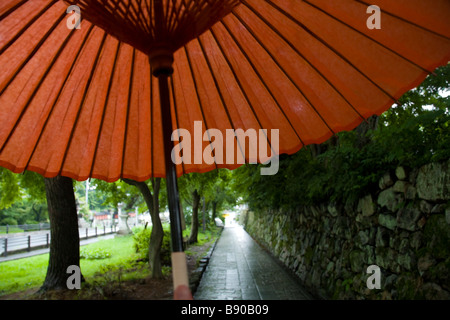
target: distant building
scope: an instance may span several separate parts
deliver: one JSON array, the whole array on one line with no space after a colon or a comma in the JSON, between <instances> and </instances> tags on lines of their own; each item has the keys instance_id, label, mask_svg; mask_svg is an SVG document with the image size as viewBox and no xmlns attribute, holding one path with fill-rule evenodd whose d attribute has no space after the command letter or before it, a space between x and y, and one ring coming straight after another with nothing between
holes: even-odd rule
<instances>
[{"instance_id":1,"label":"distant building","mask_svg":"<svg viewBox=\"0 0 450 320\"><path fill-rule=\"evenodd\" d=\"M117 223L117 213L115 213L108 211L104 211L100 212L92 212L93 214L92 227L98 226L102 226L109 227Z\"/></svg>"}]
</instances>

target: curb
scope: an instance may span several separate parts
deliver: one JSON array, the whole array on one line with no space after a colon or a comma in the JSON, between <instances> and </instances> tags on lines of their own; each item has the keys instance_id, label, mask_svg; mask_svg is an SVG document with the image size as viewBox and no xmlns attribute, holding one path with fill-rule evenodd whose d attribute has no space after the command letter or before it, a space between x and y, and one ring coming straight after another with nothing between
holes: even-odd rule
<instances>
[{"instance_id":1,"label":"curb","mask_svg":"<svg viewBox=\"0 0 450 320\"><path fill-rule=\"evenodd\" d=\"M214 242L206 255L200 260L199 267L195 270L192 273L190 279L190 284L189 285L193 296L194 296L196 292L202 278L204 271L205 271L211 257L216 246L217 242L220 238L221 234L223 230L223 226L219 230L217 239Z\"/></svg>"}]
</instances>

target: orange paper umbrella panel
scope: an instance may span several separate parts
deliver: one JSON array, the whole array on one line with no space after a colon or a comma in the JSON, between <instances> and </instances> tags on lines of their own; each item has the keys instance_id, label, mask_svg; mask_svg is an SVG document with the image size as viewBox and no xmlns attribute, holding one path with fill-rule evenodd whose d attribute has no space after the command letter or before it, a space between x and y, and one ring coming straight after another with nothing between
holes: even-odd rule
<instances>
[{"instance_id":1,"label":"orange paper umbrella panel","mask_svg":"<svg viewBox=\"0 0 450 320\"><path fill-rule=\"evenodd\" d=\"M376 0L369 2L361 0L95 0L2 0L0 6L0 165L18 173L29 169L48 177L62 175L78 180L96 178L111 182L123 178L144 181L152 177L167 177L174 251L182 251L179 224L179 209L176 177L189 172L203 172L217 168L236 168L244 162L263 162L282 153L292 154L307 144L323 142L339 131L352 129L370 116L382 114L406 91L416 86L437 67L448 63L450 56L450 0ZM258 137L258 146L244 142L253 131ZM225 144L217 137L228 138ZM265 149L267 154L255 151Z\"/></svg>"}]
</instances>

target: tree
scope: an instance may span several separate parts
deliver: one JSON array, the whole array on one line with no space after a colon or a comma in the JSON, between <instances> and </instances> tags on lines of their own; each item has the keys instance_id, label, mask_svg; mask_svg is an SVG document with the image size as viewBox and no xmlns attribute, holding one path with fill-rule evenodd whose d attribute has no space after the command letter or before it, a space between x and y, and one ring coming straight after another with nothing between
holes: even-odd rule
<instances>
[{"instance_id":1,"label":"tree","mask_svg":"<svg viewBox=\"0 0 450 320\"><path fill-rule=\"evenodd\" d=\"M0 201L0 209L4 209L9 207L15 202L21 199L21 191L19 181L19 175L15 174L7 169L0 167L0 190L1 194Z\"/></svg>"},{"instance_id":2,"label":"tree","mask_svg":"<svg viewBox=\"0 0 450 320\"><path fill-rule=\"evenodd\" d=\"M67 268L70 266L80 266L80 248L77 211L73 187L73 183L72 179L66 177L58 176L54 178L44 178L50 222L50 229L51 237L49 262L46 277L40 291L59 289L67 289L67 281L68 277Z\"/></svg>"},{"instance_id":3,"label":"tree","mask_svg":"<svg viewBox=\"0 0 450 320\"><path fill-rule=\"evenodd\" d=\"M199 229L199 208L203 200L203 224L205 227L208 223L207 208L211 206L212 212L212 222L216 216L217 211L227 204L234 205L236 198L236 193L232 190L231 183L232 175L230 170L226 169L218 169L203 173L192 173L182 176L179 180L180 198L192 208L191 226L191 230L188 241L190 243L196 243Z\"/></svg>"},{"instance_id":4,"label":"tree","mask_svg":"<svg viewBox=\"0 0 450 320\"><path fill-rule=\"evenodd\" d=\"M214 170L206 173L192 173L184 175L178 180L180 198L184 199L192 208L191 231L189 236L188 243L198 243L199 220L199 216L198 212L201 198L214 183L214 181L217 177L217 170Z\"/></svg>"},{"instance_id":5,"label":"tree","mask_svg":"<svg viewBox=\"0 0 450 320\"><path fill-rule=\"evenodd\" d=\"M218 212L226 208L230 208L236 205L238 194L233 188L232 182L233 178L232 171L224 169L218 171L218 178L214 182L207 195L207 199L211 202L212 206L212 221L216 218Z\"/></svg>"},{"instance_id":6,"label":"tree","mask_svg":"<svg viewBox=\"0 0 450 320\"><path fill-rule=\"evenodd\" d=\"M72 179L66 177L58 176L54 178L45 178L33 172L26 172L21 175L14 174L7 170L3 169L0 171L2 176L1 185L7 196L2 198L2 206L11 206L15 202L26 203L37 216L38 222L44 210L44 199L47 199L47 205L50 222L50 232L51 236L49 260L46 277L40 291L43 292L56 289L67 289L67 280L69 276L66 269L70 266L80 266L79 238L77 209L75 199Z\"/></svg>"},{"instance_id":7,"label":"tree","mask_svg":"<svg viewBox=\"0 0 450 320\"><path fill-rule=\"evenodd\" d=\"M106 183L105 181L95 180L92 183L98 191L104 194L104 204L116 207L120 203L125 203L125 209L129 209L138 206L145 205L145 208L149 211L153 225L149 242L149 266L151 270L153 278L162 278L161 251L164 234L159 214L160 208L165 206L165 187L161 188L162 181L161 178L153 178L146 182L139 182L129 179L123 179L114 183ZM151 191L147 182L151 182Z\"/></svg>"},{"instance_id":8,"label":"tree","mask_svg":"<svg viewBox=\"0 0 450 320\"><path fill-rule=\"evenodd\" d=\"M91 184L91 188L95 189L95 193L91 193L90 200L91 206L94 201L97 203L97 207L100 203L102 205L100 206L116 209L121 202L124 206L124 210L133 210L137 206L145 206L145 202L140 193L134 186L127 183L123 180L119 180L113 183L109 183L105 181L96 179L92 179Z\"/></svg>"},{"instance_id":9,"label":"tree","mask_svg":"<svg viewBox=\"0 0 450 320\"><path fill-rule=\"evenodd\" d=\"M36 173L27 171L22 174L16 174L4 168L0 168L0 224L28 224L42 222L48 219L44 182L42 176Z\"/></svg>"},{"instance_id":10,"label":"tree","mask_svg":"<svg viewBox=\"0 0 450 320\"><path fill-rule=\"evenodd\" d=\"M188 243L197 243L198 241L199 220L198 219L198 211L200 203L200 195L197 188L195 188L192 192L192 220L190 236L189 235Z\"/></svg>"},{"instance_id":11,"label":"tree","mask_svg":"<svg viewBox=\"0 0 450 320\"><path fill-rule=\"evenodd\" d=\"M198 211L200 200L200 195L198 191L198 180L197 173L191 173L181 176L178 180L178 184L180 200L180 207L182 212L186 213L191 212L191 229L190 234L188 239L188 243L197 243L198 225ZM190 207L192 209L184 208L184 204L186 204L186 207Z\"/></svg>"},{"instance_id":12,"label":"tree","mask_svg":"<svg viewBox=\"0 0 450 320\"><path fill-rule=\"evenodd\" d=\"M376 189L380 178L386 172L392 170L401 165L407 168L416 168L433 161L440 161L448 159L450 154L450 93L448 89L450 85L450 64L436 70L434 75L429 76L420 86L404 94L394 106L379 117L372 117L352 131L338 133L335 137L321 145L309 146L292 155L281 155L279 173L273 176L260 176L259 165L246 165L232 172L234 188L239 191L252 209L282 208L295 210L300 206L323 202L337 201L349 203Z\"/></svg>"},{"instance_id":13,"label":"tree","mask_svg":"<svg viewBox=\"0 0 450 320\"><path fill-rule=\"evenodd\" d=\"M124 182L130 185L136 186L142 195L149 210L152 221L152 229L149 244L149 264L152 274L151 273L152 278L162 278L161 253L161 248L163 241L164 233L159 214L160 212L160 203L159 198L161 183L161 178L155 178L151 180L153 195L145 182L139 182L127 179L123 179Z\"/></svg>"}]
</instances>

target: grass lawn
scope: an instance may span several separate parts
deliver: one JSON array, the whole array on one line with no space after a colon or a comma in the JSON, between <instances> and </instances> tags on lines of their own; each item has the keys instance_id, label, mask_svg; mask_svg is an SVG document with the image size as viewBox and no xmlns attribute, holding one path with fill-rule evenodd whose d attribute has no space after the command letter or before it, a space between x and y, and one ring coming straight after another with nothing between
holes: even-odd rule
<instances>
[{"instance_id":1,"label":"grass lawn","mask_svg":"<svg viewBox=\"0 0 450 320\"><path fill-rule=\"evenodd\" d=\"M34 256L33 257L10 261L0 263L0 295L11 293L24 290L42 285L46 274L49 256L47 253L42 255Z\"/></svg>"},{"instance_id":2,"label":"grass lawn","mask_svg":"<svg viewBox=\"0 0 450 320\"><path fill-rule=\"evenodd\" d=\"M4 262L0 263L0 295L2 295L34 288L39 288L42 284L45 278L48 264L49 254L43 254L37 256ZM130 265L135 255L133 245L133 240L132 236L123 236L111 239L103 240L80 247L81 253L85 252L89 253L102 252L108 252L110 257L102 259L80 259L81 272L88 282L97 272L104 272L118 268L125 268Z\"/></svg>"},{"instance_id":3,"label":"grass lawn","mask_svg":"<svg viewBox=\"0 0 450 320\"><path fill-rule=\"evenodd\" d=\"M81 271L87 283L97 287L106 287L129 280L137 280L146 278L149 274L148 262L137 262L139 258L135 251L133 235L117 237L105 240L100 240L94 243L80 247L80 263ZM47 271L49 254L44 254L0 263L0 300L2 296L25 291L31 289L35 291L43 284ZM190 246L186 251L186 254L195 256L198 261L205 252L198 252L198 248L213 241L217 236L216 232L207 231L206 233L199 232L198 237L198 244ZM169 275L170 271L170 267L163 267L163 274ZM190 231L186 230L185 235Z\"/></svg>"},{"instance_id":4,"label":"grass lawn","mask_svg":"<svg viewBox=\"0 0 450 320\"><path fill-rule=\"evenodd\" d=\"M10 226L8 230L8 233L23 233L24 231L23 229L16 227L12 227ZM0 230L0 234L7 234L6 229L7 228L2 226L2 228Z\"/></svg>"}]
</instances>

